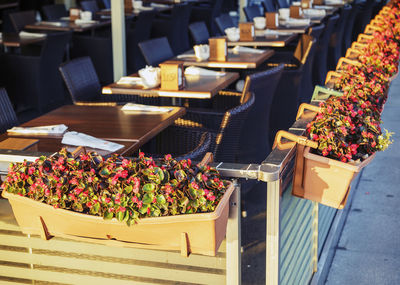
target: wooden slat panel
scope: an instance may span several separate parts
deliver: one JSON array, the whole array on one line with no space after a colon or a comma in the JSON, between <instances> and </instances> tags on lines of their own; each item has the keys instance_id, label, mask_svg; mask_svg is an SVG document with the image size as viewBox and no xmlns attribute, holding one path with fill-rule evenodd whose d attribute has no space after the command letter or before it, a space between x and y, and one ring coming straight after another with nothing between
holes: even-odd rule
<instances>
[{"instance_id":1,"label":"wooden slat panel","mask_svg":"<svg viewBox=\"0 0 400 285\"><path fill-rule=\"evenodd\" d=\"M188 283L197 283L201 280L210 280L214 284L222 284L225 279L223 275L216 274L215 270L211 269L207 272L198 272L190 270L192 268L177 268L170 264L167 268L154 265L154 267L140 265L116 263L112 258L109 262L98 260L93 256L86 259L88 257L71 257L46 255L46 252L35 254L35 251L31 254L27 252L18 252L0 249L0 256L3 261L14 262L19 262L23 261L25 263L43 266L55 267L55 270L80 270L101 273L105 275L111 275L115 274L122 275L125 277L142 277L152 279L154 278L162 280L171 280ZM186 273L181 272L185 269Z\"/></svg>"}]
</instances>

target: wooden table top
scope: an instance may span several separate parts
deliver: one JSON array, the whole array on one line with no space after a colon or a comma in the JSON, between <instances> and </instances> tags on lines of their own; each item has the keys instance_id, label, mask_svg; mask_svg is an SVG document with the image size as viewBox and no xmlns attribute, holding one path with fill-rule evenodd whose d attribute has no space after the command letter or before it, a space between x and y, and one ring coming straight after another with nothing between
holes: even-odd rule
<instances>
[{"instance_id":1,"label":"wooden table top","mask_svg":"<svg viewBox=\"0 0 400 285\"><path fill-rule=\"evenodd\" d=\"M96 23L80 24L75 24L75 22L69 21L51 21L37 22L33 24L29 24L24 27L26 29L31 30L35 30L58 31L68 31L81 32L91 30L102 27L111 25L111 19L104 19L102 20L94 22ZM50 22L59 23L58 25L47 24Z\"/></svg>"},{"instance_id":2,"label":"wooden table top","mask_svg":"<svg viewBox=\"0 0 400 285\"><path fill-rule=\"evenodd\" d=\"M280 32L284 32L293 33L302 34L306 32L311 25L313 23L310 23L310 25L294 27L290 27L282 26L281 25L273 30Z\"/></svg>"},{"instance_id":3,"label":"wooden table top","mask_svg":"<svg viewBox=\"0 0 400 285\"><path fill-rule=\"evenodd\" d=\"M294 33L289 35L263 35L258 36L256 30L256 36L254 40L252 41L238 41L234 42L228 41L227 42L228 47L237 46L242 46L263 47L284 47L289 43L297 38L298 35Z\"/></svg>"},{"instance_id":4,"label":"wooden table top","mask_svg":"<svg viewBox=\"0 0 400 285\"><path fill-rule=\"evenodd\" d=\"M218 61L202 60L198 60L195 56L193 50L188 51L166 62L175 61L182 62L184 66L194 66L216 68L221 68L244 69L252 69L256 68L268 59L274 55L275 51L271 49L267 49L262 52L263 53L244 52L235 53L228 50L228 55L226 61Z\"/></svg>"},{"instance_id":5,"label":"wooden table top","mask_svg":"<svg viewBox=\"0 0 400 285\"><path fill-rule=\"evenodd\" d=\"M174 122L178 118L185 114L185 108L179 107L172 107L171 111L165 113L149 114L128 113L121 110L121 106L86 106L66 105L21 125L23 127L41 126L59 124L64 124L68 126L68 131L75 131L83 133L99 138L125 145L125 147L117 152L128 156L136 151L141 146ZM38 148L39 151L53 152L57 151L62 147L61 143L62 135L8 135L7 133L0 135L0 141L12 137L19 137L39 139Z\"/></svg>"},{"instance_id":6,"label":"wooden table top","mask_svg":"<svg viewBox=\"0 0 400 285\"><path fill-rule=\"evenodd\" d=\"M21 35L14 33L3 33L1 38L0 39L0 44L5 46L8 47L20 47L25 45L29 45L29 44L41 42L45 40L47 36L43 35L42 37L35 36Z\"/></svg>"},{"instance_id":7,"label":"wooden table top","mask_svg":"<svg viewBox=\"0 0 400 285\"><path fill-rule=\"evenodd\" d=\"M225 88L238 79L240 74L231 72L226 72L224 76L215 77L213 76L185 76L185 86L183 89L175 91L170 91L162 90L159 88L153 88L147 89L140 85L119 84L115 83L103 87L102 92L104 94L116 94L139 95L150 95L162 97L182 98L209 99L216 95L221 90ZM130 75L135 77L138 75L134 74Z\"/></svg>"}]
</instances>

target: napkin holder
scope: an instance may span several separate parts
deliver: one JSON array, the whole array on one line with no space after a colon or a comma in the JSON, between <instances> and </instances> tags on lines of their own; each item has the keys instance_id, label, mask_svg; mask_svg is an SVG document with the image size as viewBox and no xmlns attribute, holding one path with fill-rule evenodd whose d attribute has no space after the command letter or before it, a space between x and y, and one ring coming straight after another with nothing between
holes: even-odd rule
<instances>
[{"instance_id":1,"label":"napkin holder","mask_svg":"<svg viewBox=\"0 0 400 285\"><path fill-rule=\"evenodd\" d=\"M313 5L324 5L325 4L324 0L314 0L313 3Z\"/></svg>"},{"instance_id":2,"label":"napkin holder","mask_svg":"<svg viewBox=\"0 0 400 285\"><path fill-rule=\"evenodd\" d=\"M301 8L304 9L308 9L312 7L313 1L311 0L301 0Z\"/></svg>"},{"instance_id":3,"label":"napkin holder","mask_svg":"<svg viewBox=\"0 0 400 285\"><path fill-rule=\"evenodd\" d=\"M212 61L226 61L227 55L227 47L226 38L210 38L209 41L209 45L210 53L209 60Z\"/></svg>"},{"instance_id":4,"label":"napkin holder","mask_svg":"<svg viewBox=\"0 0 400 285\"><path fill-rule=\"evenodd\" d=\"M69 13L69 17L70 21L75 21L76 19L80 19L80 17L81 9L75 8L70 8Z\"/></svg>"},{"instance_id":5,"label":"napkin holder","mask_svg":"<svg viewBox=\"0 0 400 285\"><path fill-rule=\"evenodd\" d=\"M269 29L273 29L277 28L279 24L278 13L274 12L267 12L265 13L266 23L266 28Z\"/></svg>"},{"instance_id":6,"label":"napkin holder","mask_svg":"<svg viewBox=\"0 0 400 285\"><path fill-rule=\"evenodd\" d=\"M124 7L125 11L130 12L134 11L133 10L133 5L132 0L124 0Z\"/></svg>"},{"instance_id":7,"label":"napkin holder","mask_svg":"<svg viewBox=\"0 0 400 285\"><path fill-rule=\"evenodd\" d=\"M176 91L181 89L184 88L184 80L183 63L175 62L171 62L169 63L165 63L159 64L159 65L161 69L161 89L164 90Z\"/></svg>"},{"instance_id":8,"label":"napkin holder","mask_svg":"<svg viewBox=\"0 0 400 285\"><path fill-rule=\"evenodd\" d=\"M290 6L290 17L293 18L300 19L301 17L301 11L302 11L300 6Z\"/></svg>"},{"instance_id":9,"label":"napkin holder","mask_svg":"<svg viewBox=\"0 0 400 285\"><path fill-rule=\"evenodd\" d=\"M240 41L253 41L254 39L255 34L254 25L253 23L239 23L240 37Z\"/></svg>"}]
</instances>

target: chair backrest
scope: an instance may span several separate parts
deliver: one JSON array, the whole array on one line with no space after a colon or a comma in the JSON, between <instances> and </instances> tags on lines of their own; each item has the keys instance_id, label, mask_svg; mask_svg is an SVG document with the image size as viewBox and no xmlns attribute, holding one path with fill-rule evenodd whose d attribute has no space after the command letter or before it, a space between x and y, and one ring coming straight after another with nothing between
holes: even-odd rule
<instances>
[{"instance_id":1,"label":"chair backrest","mask_svg":"<svg viewBox=\"0 0 400 285\"><path fill-rule=\"evenodd\" d=\"M0 134L5 132L8 129L18 125L19 123L16 115L8 96L6 91L4 88L0 88Z\"/></svg>"},{"instance_id":2,"label":"chair backrest","mask_svg":"<svg viewBox=\"0 0 400 285\"><path fill-rule=\"evenodd\" d=\"M105 9L111 9L111 4L110 0L101 0L102 4L103 5Z\"/></svg>"},{"instance_id":3,"label":"chair backrest","mask_svg":"<svg viewBox=\"0 0 400 285\"><path fill-rule=\"evenodd\" d=\"M158 66L158 64L171 58L175 56L174 55L170 45L166 37L160 37L162 38L157 38L146 41L139 43L139 47L145 59L147 64L153 66Z\"/></svg>"},{"instance_id":4,"label":"chair backrest","mask_svg":"<svg viewBox=\"0 0 400 285\"><path fill-rule=\"evenodd\" d=\"M215 18L215 22L218 28L218 29L222 35L225 35L225 29L235 26L233 21L230 15L226 13L225 14L221 14L221 15Z\"/></svg>"},{"instance_id":5,"label":"chair backrest","mask_svg":"<svg viewBox=\"0 0 400 285\"><path fill-rule=\"evenodd\" d=\"M333 69L336 66L337 62L344 52L342 50L342 44L344 37L344 31L349 17L352 9L351 5L347 5L341 8L340 17L336 24L335 28L332 32L329 43L329 48L328 55L329 59L328 63L329 65L329 69Z\"/></svg>"},{"instance_id":6,"label":"chair backrest","mask_svg":"<svg viewBox=\"0 0 400 285\"><path fill-rule=\"evenodd\" d=\"M190 48L189 35L189 28L188 30L191 14L192 8L192 4L190 3L185 3L183 6L182 16L181 14L180 19L180 31L181 29L180 40L181 44L180 45L180 49L178 49L178 53L181 53L186 51Z\"/></svg>"},{"instance_id":7,"label":"chair backrest","mask_svg":"<svg viewBox=\"0 0 400 285\"><path fill-rule=\"evenodd\" d=\"M36 13L33 9L28 11L23 11L12 13L9 14L10 19L15 32L17 33L21 31L26 25L35 23L36 21Z\"/></svg>"},{"instance_id":8,"label":"chair backrest","mask_svg":"<svg viewBox=\"0 0 400 285\"><path fill-rule=\"evenodd\" d=\"M51 21L59 20L62 17L64 17L68 16L68 12L64 4L55 4L51 5L46 5L42 7L42 13L43 19Z\"/></svg>"},{"instance_id":9,"label":"chair backrest","mask_svg":"<svg viewBox=\"0 0 400 285\"><path fill-rule=\"evenodd\" d=\"M325 24L321 23L321 24L313 26L309 28L308 35L309 35L315 39L316 39L317 43L319 41L322 35L325 28Z\"/></svg>"},{"instance_id":10,"label":"chair backrest","mask_svg":"<svg viewBox=\"0 0 400 285\"><path fill-rule=\"evenodd\" d=\"M139 48L138 43L148 40L150 37L151 32L152 22L157 12L155 11L143 11L138 14L136 21L133 24L133 28L127 29L126 41L127 51L127 67L129 72L135 72L146 65L145 60Z\"/></svg>"},{"instance_id":11,"label":"chair backrest","mask_svg":"<svg viewBox=\"0 0 400 285\"><path fill-rule=\"evenodd\" d=\"M352 42L353 33L355 21L359 10L360 10L360 3L352 5L352 9L347 21L346 26L345 33L344 31L343 48L344 50L348 50L346 49L349 48Z\"/></svg>"},{"instance_id":12,"label":"chair backrest","mask_svg":"<svg viewBox=\"0 0 400 285\"><path fill-rule=\"evenodd\" d=\"M92 0L94 1L84 1L80 2L80 5L83 11L89 11L93 13L92 17L94 17L96 12L100 11L100 9L96 1Z\"/></svg>"},{"instance_id":13,"label":"chair backrest","mask_svg":"<svg viewBox=\"0 0 400 285\"><path fill-rule=\"evenodd\" d=\"M213 152L215 156L215 161L232 162L236 162L239 148L239 143L240 137L244 123L247 117L248 113L254 105L255 101L255 96L251 93L247 93L244 102L240 105L226 111L221 123L220 129L216 137L215 148L214 146Z\"/></svg>"},{"instance_id":14,"label":"chair backrest","mask_svg":"<svg viewBox=\"0 0 400 285\"><path fill-rule=\"evenodd\" d=\"M276 4L274 0L264 0L262 1L261 2L261 3L264 9L264 12L275 12L277 11Z\"/></svg>"},{"instance_id":15,"label":"chair backrest","mask_svg":"<svg viewBox=\"0 0 400 285\"><path fill-rule=\"evenodd\" d=\"M302 103L309 103L311 99L314 90L314 86L312 83L312 69L314 61L316 48L316 39L312 38L310 42L309 47L306 58L305 58L302 71L303 75L301 80L299 96L298 101L298 106Z\"/></svg>"},{"instance_id":16,"label":"chair backrest","mask_svg":"<svg viewBox=\"0 0 400 285\"><path fill-rule=\"evenodd\" d=\"M271 147L269 143L270 121L270 116L271 108L276 89L285 66L283 64L268 70L252 74L247 76L244 88L244 92L250 92L254 94L256 103L250 111L249 111L240 135L240 153L238 157L240 163L261 163L267 156L271 150Z\"/></svg>"},{"instance_id":17,"label":"chair backrest","mask_svg":"<svg viewBox=\"0 0 400 285\"><path fill-rule=\"evenodd\" d=\"M193 43L197 45L198 44L207 44L210 37L206 24L203 22L194 22L189 25L189 29L192 39Z\"/></svg>"},{"instance_id":18,"label":"chair backrest","mask_svg":"<svg viewBox=\"0 0 400 285\"><path fill-rule=\"evenodd\" d=\"M278 7L278 9L281 8L289 8L290 5L289 4L287 0L276 0L276 3Z\"/></svg>"},{"instance_id":19,"label":"chair backrest","mask_svg":"<svg viewBox=\"0 0 400 285\"><path fill-rule=\"evenodd\" d=\"M77 58L63 64L59 68L62 76L67 87L73 102L84 101L94 101L100 96L101 92L101 86L94 67L90 58L88 57L83 57L81 58Z\"/></svg>"},{"instance_id":20,"label":"chair backrest","mask_svg":"<svg viewBox=\"0 0 400 285\"><path fill-rule=\"evenodd\" d=\"M302 34L299 40L295 50L294 53L294 57L299 63L304 64L305 64L309 52L311 47L313 44L313 39L315 39L311 36L306 34Z\"/></svg>"},{"instance_id":21,"label":"chair backrest","mask_svg":"<svg viewBox=\"0 0 400 285\"><path fill-rule=\"evenodd\" d=\"M164 157L165 154L171 154L176 160L189 159L200 161L210 149L212 138L210 133L202 129L184 126L172 125L157 135L151 143L154 146L156 154L151 154L152 158Z\"/></svg>"},{"instance_id":22,"label":"chair backrest","mask_svg":"<svg viewBox=\"0 0 400 285\"><path fill-rule=\"evenodd\" d=\"M245 14L247 21L252 22L254 17L262 17L263 15L261 11L260 6L256 5L253 5L245 7L244 6L243 10Z\"/></svg>"}]
</instances>

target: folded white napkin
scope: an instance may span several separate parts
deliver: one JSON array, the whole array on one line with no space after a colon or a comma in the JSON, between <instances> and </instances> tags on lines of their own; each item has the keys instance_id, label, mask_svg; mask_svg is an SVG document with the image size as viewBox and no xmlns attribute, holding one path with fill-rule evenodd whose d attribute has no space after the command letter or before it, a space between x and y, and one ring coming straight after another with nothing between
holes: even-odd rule
<instances>
[{"instance_id":1,"label":"folded white napkin","mask_svg":"<svg viewBox=\"0 0 400 285\"><path fill-rule=\"evenodd\" d=\"M146 105L131 103L127 103L120 109L125 112L146 113L164 113L168 112L172 110L172 108L155 106L150 105Z\"/></svg>"},{"instance_id":2,"label":"folded white napkin","mask_svg":"<svg viewBox=\"0 0 400 285\"><path fill-rule=\"evenodd\" d=\"M80 19L76 19L75 22L75 24L79 25L90 24L94 24L98 22L94 20L86 20Z\"/></svg>"},{"instance_id":3,"label":"folded white napkin","mask_svg":"<svg viewBox=\"0 0 400 285\"><path fill-rule=\"evenodd\" d=\"M169 8L170 6L165 4L152 3L150 4L152 8L153 7L158 8L156 7L161 8Z\"/></svg>"},{"instance_id":4,"label":"folded white napkin","mask_svg":"<svg viewBox=\"0 0 400 285\"><path fill-rule=\"evenodd\" d=\"M320 18L325 17L326 13L326 11L322 9L304 9L303 12L304 17L309 18Z\"/></svg>"},{"instance_id":5,"label":"folded white napkin","mask_svg":"<svg viewBox=\"0 0 400 285\"><path fill-rule=\"evenodd\" d=\"M155 7L150 7L142 6L137 10L148 11L155 9L153 8ZM134 10L136 10L135 8Z\"/></svg>"},{"instance_id":6,"label":"folded white napkin","mask_svg":"<svg viewBox=\"0 0 400 285\"><path fill-rule=\"evenodd\" d=\"M204 76L216 76L214 77L224 76L225 74L225 72L215 71L207 69L194 66L190 66L186 68L184 73L185 75Z\"/></svg>"},{"instance_id":7,"label":"folded white napkin","mask_svg":"<svg viewBox=\"0 0 400 285\"><path fill-rule=\"evenodd\" d=\"M62 23L61 22L51 21L42 21L38 24L42 25L55 26L62 26Z\"/></svg>"},{"instance_id":8,"label":"folded white napkin","mask_svg":"<svg viewBox=\"0 0 400 285\"><path fill-rule=\"evenodd\" d=\"M117 82L117 84L121 84L136 85L144 85L143 82L142 78L138 77L134 77L124 76L125 77L121 77Z\"/></svg>"},{"instance_id":9,"label":"folded white napkin","mask_svg":"<svg viewBox=\"0 0 400 285\"><path fill-rule=\"evenodd\" d=\"M22 31L20 33L19 31L19 36L22 37L46 37L46 34L42 33L34 33Z\"/></svg>"},{"instance_id":10,"label":"folded white napkin","mask_svg":"<svg viewBox=\"0 0 400 285\"><path fill-rule=\"evenodd\" d=\"M96 138L92 136L85 134L73 131L72 132L68 132L64 134L62 141L62 144L78 146L84 146L105 150L112 152L114 152L124 147L124 145L119 144L104 140Z\"/></svg>"},{"instance_id":11,"label":"folded white napkin","mask_svg":"<svg viewBox=\"0 0 400 285\"><path fill-rule=\"evenodd\" d=\"M263 50L252 48L241 46L235 46L232 50L235 54L240 53L253 53L260 54L264 52L264 50Z\"/></svg>"},{"instance_id":12,"label":"folded white napkin","mask_svg":"<svg viewBox=\"0 0 400 285\"><path fill-rule=\"evenodd\" d=\"M325 5L339 5L344 4L344 1L342 0L325 0Z\"/></svg>"},{"instance_id":13,"label":"folded white napkin","mask_svg":"<svg viewBox=\"0 0 400 285\"><path fill-rule=\"evenodd\" d=\"M0 39L2 39L2 33L0 31Z\"/></svg>"},{"instance_id":14,"label":"folded white napkin","mask_svg":"<svg viewBox=\"0 0 400 285\"><path fill-rule=\"evenodd\" d=\"M60 20L67 21L71 20L70 19L70 17L68 16L64 17L61 17Z\"/></svg>"},{"instance_id":15,"label":"folded white napkin","mask_svg":"<svg viewBox=\"0 0 400 285\"><path fill-rule=\"evenodd\" d=\"M35 127L14 127L6 131L9 133L20 134L31 134L42 135L59 134L63 134L68 128L65 124L60 124L58 125L41 126Z\"/></svg>"},{"instance_id":16,"label":"folded white napkin","mask_svg":"<svg viewBox=\"0 0 400 285\"><path fill-rule=\"evenodd\" d=\"M264 32L264 35L267 36L273 35L282 36L288 36L294 34L290 32L287 32L279 31L268 29L267 28Z\"/></svg>"},{"instance_id":17,"label":"folded white napkin","mask_svg":"<svg viewBox=\"0 0 400 285\"><path fill-rule=\"evenodd\" d=\"M313 5L313 9L320 9L327 10L331 10L335 9L334 7L323 5Z\"/></svg>"},{"instance_id":18,"label":"folded white napkin","mask_svg":"<svg viewBox=\"0 0 400 285\"><path fill-rule=\"evenodd\" d=\"M297 27L308 26L310 23L310 19L298 19L290 18L286 20L279 23L287 27Z\"/></svg>"}]
</instances>

